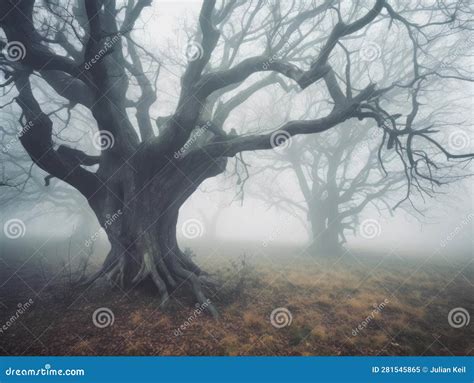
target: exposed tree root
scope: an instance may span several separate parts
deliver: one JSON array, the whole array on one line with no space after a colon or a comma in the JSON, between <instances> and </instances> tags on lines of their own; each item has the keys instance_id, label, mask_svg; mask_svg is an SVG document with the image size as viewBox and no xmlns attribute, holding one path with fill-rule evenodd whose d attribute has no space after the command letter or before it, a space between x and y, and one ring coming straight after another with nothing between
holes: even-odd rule
<instances>
[{"instance_id":1,"label":"exposed tree root","mask_svg":"<svg viewBox=\"0 0 474 383\"><path fill-rule=\"evenodd\" d=\"M156 287L160 298L160 307L164 307L170 299L170 295L174 290L182 285L189 286L198 303L208 309L210 314L216 319L219 317L218 312L215 307L205 295L202 288L216 285L190 258L179 250L179 248L169 249L163 256L160 247L155 244L145 240L147 250L142 252L138 260L133 260L140 266L135 274L130 278L130 272L126 257L128 253L120 253L112 249L106 259L101 269L85 280L78 284L82 287L88 287L102 277L106 277L114 283L124 289L138 286L146 280L151 280Z\"/></svg>"}]
</instances>

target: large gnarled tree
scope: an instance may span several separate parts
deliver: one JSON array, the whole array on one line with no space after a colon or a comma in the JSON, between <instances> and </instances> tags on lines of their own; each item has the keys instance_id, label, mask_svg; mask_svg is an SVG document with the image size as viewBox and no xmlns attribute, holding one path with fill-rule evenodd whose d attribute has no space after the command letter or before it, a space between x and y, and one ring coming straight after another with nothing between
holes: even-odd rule
<instances>
[{"instance_id":1,"label":"large gnarled tree","mask_svg":"<svg viewBox=\"0 0 474 383\"><path fill-rule=\"evenodd\" d=\"M180 95L174 114L158 120L159 134L155 134L149 109L156 99L152 79L145 73L139 51L144 50L132 37L135 23L150 0L129 0L123 5L113 0L80 0L74 5L48 0L42 8L33 0L7 0L0 3L0 26L7 40L0 43L3 49L1 67L5 79L1 87L16 89L14 97L22 112L21 125L32 127L19 134L20 141L34 163L48 174L69 184L84 196L107 233L111 248L102 268L87 283L106 275L126 287L136 286L146 280L153 280L164 303L168 300L170 292L183 283L188 285L200 303L206 302L203 287L205 277L199 267L179 249L176 237L176 226L180 207L203 181L224 171L228 159L246 151L272 149L290 136L324 132L350 119L372 119L383 131L383 141L405 159L406 173L409 183L436 182L432 172L436 165L426 152L415 145L421 141L433 146L449 159L466 160L472 155L452 154L433 138L429 127L417 130L411 126L416 113L417 91L420 83L429 76L465 80L465 73L448 73L420 64L419 58L431 44L464 28L467 5L455 2L431 9L399 9L386 0L376 0L368 7L356 1L347 9L336 1L327 0L317 6L300 2L289 4L235 1L224 2L204 1L199 16L199 28L196 40L197 54L193 54L182 75ZM282 89L325 87L333 105L329 114L310 120L294 120L261 134L226 133L223 124L234 105L228 96L246 82L248 91L241 91L239 97L245 100L265 84L250 83L269 72L271 79L256 81L283 82ZM356 39L372 25L380 23L387 28L394 24L405 30L412 43L411 51L412 67L409 74L388 86L379 87L368 78L352 85L350 65L341 75L331 65L332 56L345 55L343 41ZM69 102L72 109L77 103L89 109L104 140L112 140L114 145L104 144L100 156L89 155L82 150L64 145L57 146L53 140L53 121L42 109L34 90L37 75ZM409 91L412 107L401 125L399 116L389 111L390 92L401 87ZM231 50L222 47L225 25L235 17L242 17L241 30L233 30L232 45L240 48ZM133 76L141 92L137 99L129 100L128 90ZM12 57L14 43L24 47L24 55ZM425 21L422 25L409 20L419 11ZM122 212L113 224L107 224L107 219L118 212ZM198 137L203 125L209 131L203 140ZM130 110L135 110L136 123L132 120ZM265 33L253 33L258 28L263 28ZM216 308L209 306L210 311L216 316ZM148 52L152 58L156 52Z\"/></svg>"}]
</instances>

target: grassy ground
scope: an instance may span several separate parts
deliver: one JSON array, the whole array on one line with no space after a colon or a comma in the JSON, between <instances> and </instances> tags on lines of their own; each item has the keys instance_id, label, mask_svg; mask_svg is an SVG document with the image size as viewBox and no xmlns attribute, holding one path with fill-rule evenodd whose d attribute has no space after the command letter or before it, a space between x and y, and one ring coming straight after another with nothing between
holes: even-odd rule
<instances>
[{"instance_id":1,"label":"grassy ground","mask_svg":"<svg viewBox=\"0 0 474 383\"><path fill-rule=\"evenodd\" d=\"M181 289L165 310L158 308L156 296L142 291L122 291L100 284L80 294L69 283L69 268L41 264L30 258L13 257L11 252L2 254L3 267L0 272L0 325L5 324L18 308L18 304L32 299L33 303L0 333L0 353L8 355L300 355L472 355L473 324L459 328L450 327L447 314L454 308L462 307L472 314L474 310L473 267L472 259L419 256L408 257L391 254L348 254L321 259L305 255L296 247L264 247L255 244L239 245L222 242L219 246L202 244L195 247L197 262L216 275L220 282L219 291L210 293L209 297L220 312L220 321L215 321L208 314L195 311L193 300ZM93 311L102 307L110 309L115 317L113 325L103 328L96 327L92 320ZM286 326L278 328L278 316L271 321L271 311L285 309Z\"/></svg>"}]
</instances>

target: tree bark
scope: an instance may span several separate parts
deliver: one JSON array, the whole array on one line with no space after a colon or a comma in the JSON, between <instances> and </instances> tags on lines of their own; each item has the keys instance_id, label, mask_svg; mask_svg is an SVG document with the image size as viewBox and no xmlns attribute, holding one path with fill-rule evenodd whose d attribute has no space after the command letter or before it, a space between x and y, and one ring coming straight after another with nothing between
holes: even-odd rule
<instances>
[{"instance_id":1,"label":"tree bark","mask_svg":"<svg viewBox=\"0 0 474 383\"><path fill-rule=\"evenodd\" d=\"M206 178L213 177L225 170L225 161L215 161L191 155L182 159L161 157L159 170L148 165L151 160L149 156L140 157L111 177L102 176L106 181L103 193L90 202L93 209L111 244L111 249L99 271L82 284L89 285L100 277L107 276L115 283L126 290L142 284L147 284L151 281L158 291L162 305L166 305L171 292L182 285L189 287L200 304L205 304L215 318L218 314L213 305L208 303L204 291L206 284L205 274L179 247L177 239L177 223L180 208L188 198ZM133 168L141 170L136 173Z\"/></svg>"}]
</instances>

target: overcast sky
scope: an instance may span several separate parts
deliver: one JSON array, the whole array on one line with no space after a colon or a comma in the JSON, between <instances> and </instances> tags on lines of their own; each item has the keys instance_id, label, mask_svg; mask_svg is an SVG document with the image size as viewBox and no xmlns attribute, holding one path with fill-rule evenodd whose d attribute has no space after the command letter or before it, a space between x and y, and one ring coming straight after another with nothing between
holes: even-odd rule
<instances>
[{"instance_id":1,"label":"overcast sky","mask_svg":"<svg viewBox=\"0 0 474 383\"><path fill-rule=\"evenodd\" d=\"M431 211L422 223L407 214L401 209L395 212L393 217L387 215L381 218L374 209L368 208L360 219L376 219L380 225L379 235L369 241L359 237L348 236L350 245L358 247L376 247L384 250L403 247L405 249L427 253L439 250L441 244L445 239L454 238L449 244L453 250L467 252L472 251L473 218L473 195L472 180L466 180L462 184L442 189L445 194L436 196L435 199L416 200L420 207ZM221 209L222 213L218 215L217 234L221 239L237 239L259 241L275 237L277 242L303 243L307 238L307 232L300 222L283 212L268 208L259 200L247 195L242 206L238 201L228 205L238 190L234 187L227 191L207 193L197 191L183 206L180 213L180 222L186 219L202 217L202 211L211 216L216 209ZM164 49L169 44L182 53L187 41L185 35L181 32L184 14L191 26L196 22L196 17L200 7L200 1L154 1L152 7L146 8L137 24L137 30L133 34L145 46L152 50ZM179 82L179 69L164 65L162 69L162 86L152 114L155 117L170 113L176 100ZM65 222L57 216L52 215L36 219L30 226L31 232L43 231L60 233L70 231L72 222ZM214 190L222 188L222 177L205 181L200 190ZM16 213L25 217L31 216L31 211Z\"/></svg>"}]
</instances>

